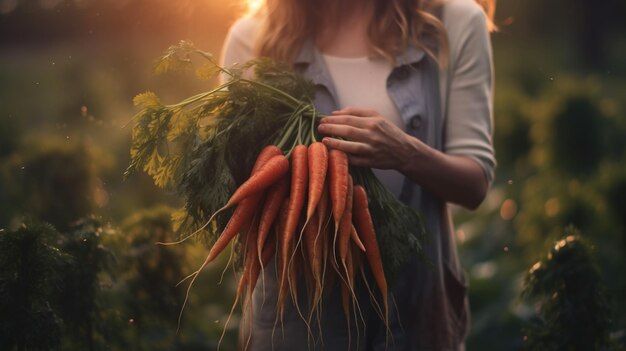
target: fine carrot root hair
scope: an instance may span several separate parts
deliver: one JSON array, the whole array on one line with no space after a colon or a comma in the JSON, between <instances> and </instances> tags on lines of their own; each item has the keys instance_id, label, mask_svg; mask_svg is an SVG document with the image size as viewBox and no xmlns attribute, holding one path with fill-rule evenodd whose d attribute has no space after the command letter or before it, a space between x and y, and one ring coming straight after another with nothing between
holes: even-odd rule
<instances>
[{"instance_id":1,"label":"fine carrot root hair","mask_svg":"<svg viewBox=\"0 0 626 351\"><path fill-rule=\"evenodd\" d=\"M236 292L236 296L218 342L217 349L219 350L228 325L238 301L243 295L246 284L250 284L250 273L253 268L253 264L257 262L256 258L254 256L257 251L253 249L258 233L258 216L255 216L252 223L246 233L246 238L244 251L245 253L244 266ZM246 304L244 301L243 309L245 313Z\"/></svg>"}]
</instances>

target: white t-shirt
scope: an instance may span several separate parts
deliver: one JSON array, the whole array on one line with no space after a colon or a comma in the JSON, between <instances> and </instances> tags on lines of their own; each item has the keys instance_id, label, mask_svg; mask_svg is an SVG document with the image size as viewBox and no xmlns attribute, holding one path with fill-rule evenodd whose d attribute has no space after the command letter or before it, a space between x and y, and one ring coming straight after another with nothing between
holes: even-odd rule
<instances>
[{"instance_id":1,"label":"white t-shirt","mask_svg":"<svg viewBox=\"0 0 626 351\"><path fill-rule=\"evenodd\" d=\"M329 72L332 78L337 97L337 103L339 107L356 106L364 108L373 109L403 130L405 129L404 123L396 106L388 94L386 88L387 79L392 70L390 63L383 58L372 58L364 57L350 58L338 57L322 54ZM388 190L398 198L402 190L404 175L394 169L373 169L374 173Z\"/></svg>"},{"instance_id":2,"label":"white t-shirt","mask_svg":"<svg viewBox=\"0 0 626 351\"><path fill-rule=\"evenodd\" d=\"M444 128L444 152L448 154L466 156L475 160L480 164L489 183L493 181L496 162L492 143L493 125L492 106L493 68L491 48L484 12L474 0L447 0L443 6L442 20L447 32L449 47L448 65L440 71L441 106L445 121ZM386 80L392 68L387 62L363 58L349 59L324 56L334 82L339 101L339 106L355 106L372 108L404 129L397 109L386 93ZM254 58L253 48L259 20L252 17L238 19L229 30L222 53L222 64L229 65Z\"/></svg>"}]
</instances>

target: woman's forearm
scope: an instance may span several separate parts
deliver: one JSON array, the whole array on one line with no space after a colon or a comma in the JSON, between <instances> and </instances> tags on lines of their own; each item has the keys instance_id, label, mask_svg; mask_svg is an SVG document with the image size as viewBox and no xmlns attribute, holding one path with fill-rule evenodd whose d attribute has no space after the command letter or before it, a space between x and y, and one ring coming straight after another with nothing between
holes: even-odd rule
<instances>
[{"instance_id":1,"label":"woman's forearm","mask_svg":"<svg viewBox=\"0 0 626 351\"><path fill-rule=\"evenodd\" d=\"M440 151L429 147L415 138L407 135L406 161L397 169L414 182L438 196L445 201L454 203L470 209L476 209L485 198L488 186L481 166L476 161L469 157L446 154Z\"/></svg>"}]
</instances>

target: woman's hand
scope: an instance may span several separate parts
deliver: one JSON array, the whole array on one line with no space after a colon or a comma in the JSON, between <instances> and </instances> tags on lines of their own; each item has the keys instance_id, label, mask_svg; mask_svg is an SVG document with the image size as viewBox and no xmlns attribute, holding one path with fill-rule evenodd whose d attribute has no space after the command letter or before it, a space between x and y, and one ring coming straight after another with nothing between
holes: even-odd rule
<instances>
[{"instance_id":1,"label":"woman's hand","mask_svg":"<svg viewBox=\"0 0 626 351\"><path fill-rule=\"evenodd\" d=\"M335 112L331 115L322 119L318 128L320 133L350 139L349 141L325 136L323 141L328 147L338 149L348 153L351 165L385 169L396 169L418 184L441 197L445 201L452 202L470 209L476 209L485 197L488 185L482 168L477 161L467 156L449 155L428 146L419 140L407 134L373 110L349 107Z\"/></svg>"},{"instance_id":2,"label":"woman's hand","mask_svg":"<svg viewBox=\"0 0 626 351\"><path fill-rule=\"evenodd\" d=\"M395 169L403 172L409 160L418 158L428 146L407 134L391 122L373 110L352 107L348 107L341 110L333 112L331 116L326 117L321 120L318 129L320 133L343 138L351 140L343 140L331 137L325 137L322 141L330 148L338 149L347 153L351 164L358 166L383 169Z\"/></svg>"}]
</instances>

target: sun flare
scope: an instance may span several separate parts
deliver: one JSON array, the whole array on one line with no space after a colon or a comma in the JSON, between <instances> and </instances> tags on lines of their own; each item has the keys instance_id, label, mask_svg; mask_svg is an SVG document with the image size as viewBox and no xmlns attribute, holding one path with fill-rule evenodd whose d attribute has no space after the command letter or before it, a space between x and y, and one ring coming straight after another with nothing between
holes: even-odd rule
<instances>
[{"instance_id":1,"label":"sun flare","mask_svg":"<svg viewBox=\"0 0 626 351\"><path fill-rule=\"evenodd\" d=\"M263 0L246 0L247 4L248 13L253 13L261 7L263 3Z\"/></svg>"}]
</instances>

